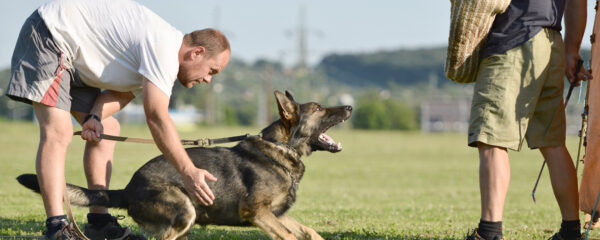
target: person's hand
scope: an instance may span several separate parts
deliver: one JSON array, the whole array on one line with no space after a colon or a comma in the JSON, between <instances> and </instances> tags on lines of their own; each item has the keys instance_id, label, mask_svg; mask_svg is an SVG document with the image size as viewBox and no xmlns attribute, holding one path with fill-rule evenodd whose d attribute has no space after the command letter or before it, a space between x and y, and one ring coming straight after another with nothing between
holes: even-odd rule
<instances>
[{"instance_id":1,"label":"person's hand","mask_svg":"<svg viewBox=\"0 0 600 240\"><path fill-rule=\"evenodd\" d=\"M566 73L567 78L571 84L575 84L575 86L579 86L580 85L579 81L584 81L591 80L592 78L591 71L587 69L582 65L576 77L574 75L577 68L577 62L581 60L581 57L577 54L578 55L567 56L566 63L566 70L565 75Z\"/></svg>"},{"instance_id":2,"label":"person's hand","mask_svg":"<svg viewBox=\"0 0 600 240\"><path fill-rule=\"evenodd\" d=\"M203 204L207 206L212 205L215 198L213 193L207 184L205 180L213 181L217 181L217 178L212 175L208 171L194 167L190 167L189 170L185 171L182 175L184 182L185 188L190 195L194 197Z\"/></svg>"},{"instance_id":3,"label":"person's hand","mask_svg":"<svg viewBox=\"0 0 600 240\"><path fill-rule=\"evenodd\" d=\"M97 142L101 140L100 136L103 132L103 127L101 123L97 117L90 117L83 123L82 128L81 138L88 141Z\"/></svg>"}]
</instances>

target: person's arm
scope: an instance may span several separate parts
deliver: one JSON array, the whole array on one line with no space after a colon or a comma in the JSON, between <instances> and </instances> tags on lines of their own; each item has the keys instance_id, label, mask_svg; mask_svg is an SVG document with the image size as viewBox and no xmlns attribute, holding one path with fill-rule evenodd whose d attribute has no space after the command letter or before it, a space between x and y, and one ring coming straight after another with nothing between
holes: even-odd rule
<instances>
[{"instance_id":1,"label":"person's arm","mask_svg":"<svg viewBox=\"0 0 600 240\"><path fill-rule=\"evenodd\" d=\"M587 0L566 0L565 15L565 38L566 64L566 70L565 74L571 83L575 82L580 79L585 80L591 79L592 77L589 71L582 67L576 79L574 76L573 77L577 63L581 58L579 54L579 51L587 20Z\"/></svg>"},{"instance_id":2,"label":"person's arm","mask_svg":"<svg viewBox=\"0 0 600 240\"><path fill-rule=\"evenodd\" d=\"M185 187L189 194L195 197L205 205L212 205L213 201L215 197L206 182L206 180L214 181L218 180L206 170L196 168L181 143L173 122L168 113L169 97L156 86L148 80L144 78L143 83L143 103L148 125L154 140L159 149L182 176L184 181Z\"/></svg>"},{"instance_id":3,"label":"person's arm","mask_svg":"<svg viewBox=\"0 0 600 240\"><path fill-rule=\"evenodd\" d=\"M134 94L130 92L121 92L109 90L106 90L101 93L97 97L91 110L89 114L92 114L96 116L101 120L114 114L119 111L128 104L131 100L135 98ZM90 118L82 124L82 132L81 137L85 140L92 141L96 142L101 140L100 136L103 132L103 126L99 120L94 118Z\"/></svg>"}]
</instances>

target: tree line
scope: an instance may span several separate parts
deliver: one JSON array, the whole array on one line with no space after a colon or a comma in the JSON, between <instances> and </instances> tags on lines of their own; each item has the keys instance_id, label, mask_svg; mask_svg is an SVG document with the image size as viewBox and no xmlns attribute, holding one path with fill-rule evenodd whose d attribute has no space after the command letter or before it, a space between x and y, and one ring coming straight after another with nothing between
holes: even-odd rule
<instances>
[{"instance_id":1,"label":"tree line","mask_svg":"<svg viewBox=\"0 0 600 240\"><path fill-rule=\"evenodd\" d=\"M275 90L292 92L298 102L314 101L329 106L347 104L352 104L355 109L351 120L353 127L363 129L386 129L409 130L418 129L418 106L435 89L435 94L462 94L459 86L444 78L443 69L446 48L440 47L424 49L404 49L366 53L344 54L333 54L326 56L315 66L309 68L291 67L285 66L276 61L260 60L249 63L235 58L230 61L229 66L208 85L198 85L191 89L186 89L176 82L170 104L171 108L193 107L201 111L205 117L201 124L214 125L237 125L254 126L267 124L278 117L273 92ZM0 72L0 116L4 118L32 119L30 106L9 100L4 94L10 75L9 68ZM138 98L133 103L140 103Z\"/></svg>"}]
</instances>

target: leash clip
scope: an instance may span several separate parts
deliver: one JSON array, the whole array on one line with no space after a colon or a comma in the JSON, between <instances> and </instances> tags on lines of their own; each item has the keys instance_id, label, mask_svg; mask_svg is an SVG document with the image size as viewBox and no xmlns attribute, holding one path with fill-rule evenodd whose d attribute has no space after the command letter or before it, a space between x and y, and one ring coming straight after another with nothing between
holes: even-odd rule
<instances>
[{"instance_id":1,"label":"leash clip","mask_svg":"<svg viewBox=\"0 0 600 240\"><path fill-rule=\"evenodd\" d=\"M201 139L196 140L196 145L199 145L203 147L208 146L210 146L212 144L210 140L211 139L205 138Z\"/></svg>"}]
</instances>

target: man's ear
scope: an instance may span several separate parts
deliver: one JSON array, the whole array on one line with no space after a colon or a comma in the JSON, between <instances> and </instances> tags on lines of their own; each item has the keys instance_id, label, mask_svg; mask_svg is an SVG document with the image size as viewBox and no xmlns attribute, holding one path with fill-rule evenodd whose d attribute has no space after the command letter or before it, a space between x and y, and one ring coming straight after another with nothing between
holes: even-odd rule
<instances>
[{"instance_id":1,"label":"man's ear","mask_svg":"<svg viewBox=\"0 0 600 240\"><path fill-rule=\"evenodd\" d=\"M295 121L296 105L292 98L290 101L289 97L278 91L275 91L274 93L277 101L279 113L281 119L287 127L289 127L291 123Z\"/></svg>"},{"instance_id":2,"label":"man's ear","mask_svg":"<svg viewBox=\"0 0 600 240\"><path fill-rule=\"evenodd\" d=\"M197 47L193 47L191 51L191 55L194 60L199 57L204 57L206 54L206 48L205 48L202 46L195 46Z\"/></svg>"}]
</instances>

